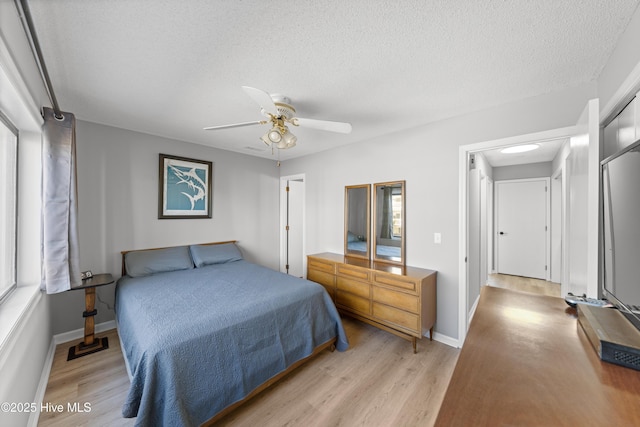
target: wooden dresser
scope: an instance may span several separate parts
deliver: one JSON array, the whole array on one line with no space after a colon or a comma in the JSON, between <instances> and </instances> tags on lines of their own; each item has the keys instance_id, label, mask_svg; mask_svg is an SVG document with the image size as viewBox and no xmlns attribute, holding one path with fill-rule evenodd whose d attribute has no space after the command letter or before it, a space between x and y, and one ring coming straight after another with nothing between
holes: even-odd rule
<instances>
[{"instance_id":1,"label":"wooden dresser","mask_svg":"<svg viewBox=\"0 0 640 427\"><path fill-rule=\"evenodd\" d=\"M308 256L307 278L324 286L333 299L338 309L342 312L384 330L395 334L412 342L416 353L416 342L429 330L429 337L433 339L433 327L436 317L436 271L412 267L382 263L330 253L321 253Z\"/></svg>"}]
</instances>

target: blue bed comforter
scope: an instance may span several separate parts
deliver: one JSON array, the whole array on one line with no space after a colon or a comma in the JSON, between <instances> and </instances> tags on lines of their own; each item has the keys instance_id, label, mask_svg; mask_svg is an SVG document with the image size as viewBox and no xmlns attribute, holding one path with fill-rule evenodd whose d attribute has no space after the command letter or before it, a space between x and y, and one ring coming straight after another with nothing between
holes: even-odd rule
<instances>
[{"instance_id":1,"label":"blue bed comforter","mask_svg":"<svg viewBox=\"0 0 640 427\"><path fill-rule=\"evenodd\" d=\"M258 386L299 360L311 354L315 347L337 337L336 347L340 351L347 350L348 344L339 315L329 296L321 285L240 260L234 262L181 271L177 271L136 278L125 276L118 281L116 292L116 314L119 332L132 377L130 389L123 407L123 417L137 417L136 426L186 426L199 425L226 407L245 397Z\"/></svg>"}]
</instances>

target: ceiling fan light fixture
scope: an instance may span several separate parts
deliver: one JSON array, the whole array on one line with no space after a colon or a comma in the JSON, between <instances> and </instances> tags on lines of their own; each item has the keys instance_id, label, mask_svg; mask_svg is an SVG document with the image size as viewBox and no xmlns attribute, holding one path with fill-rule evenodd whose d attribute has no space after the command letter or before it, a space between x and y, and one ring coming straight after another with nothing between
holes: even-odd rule
<instances>
[{"instance_id":1,"label":"ceiling fan light fixture","mask_svg":"<svg viewBox=\"0 0 640 427\"><path fill-rule=\"evenodd\" d=\"M273 127L267 134L267 138L273 143L279 143L282 139L283 136L281 132L277 127Z\"/></svg>"},{"instance_id":2,"label":"ceiling fan light fixture","mask_svg":"<svg viewBox=\"0 0 640 427\"><path fill-rule=\"evenodd\" d=\"M287 124L320 130L348 134L353 129L350 123L296 117L296 111L288 97L277 94L270 94L262 90L247 86L241 86L247 95L251 98L260 106L261 112L268 120L245 122L216 126L206 127L205 130L217 130L271 123L271 128L259 138L265 145L272 148L272 154L275 148L286 149L296 146L297 137L289 132Z\"/></svg>"},{"instance_id":3,"label":"ceiling fan light fixture","mask_svg":"<svg viewBox=\"0 0 640 427\"><path fill-rule=\"evenodd\" d=\"M278 148L286 149L291 148L295 146L297 141L297 137L287 130L283 135L281 143L278 144Z\"/></svg>"},{"instance_id":4,"label":"ceiling fan light fixture","mask_svg":"<svg viewBox=\"0 0 640 427\"><path fill-rule=\"evenodd\" d=\"M286 126L282 129L275 126L260 138L267 146L271 146L275 143L275 147L279 149L286 149L291 148L295 146L297 141L297 137L290 132Z\"/></svg>"}]
</instances>

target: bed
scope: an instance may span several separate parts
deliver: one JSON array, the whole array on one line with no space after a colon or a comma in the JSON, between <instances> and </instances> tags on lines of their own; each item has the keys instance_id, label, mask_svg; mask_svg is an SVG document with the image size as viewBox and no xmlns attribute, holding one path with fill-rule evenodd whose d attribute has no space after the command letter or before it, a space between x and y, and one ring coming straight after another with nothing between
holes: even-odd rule
<instances>
[{"instance_id":1,"label":"bed","mask_svg":"<svg viewBox=\"0 0 640 427\"><path fill-rule=\"evenodd\" d=\"M131 385L123 407L123 417L136 417L136 426L192 426L215 421L317 353L332 346L343 352L349 346L339 315L329 296L321 285L281 273L246 261L233 241L218 243L123 252L123 275L116 285L116 321Z\"/></svg>"}]
</instances>

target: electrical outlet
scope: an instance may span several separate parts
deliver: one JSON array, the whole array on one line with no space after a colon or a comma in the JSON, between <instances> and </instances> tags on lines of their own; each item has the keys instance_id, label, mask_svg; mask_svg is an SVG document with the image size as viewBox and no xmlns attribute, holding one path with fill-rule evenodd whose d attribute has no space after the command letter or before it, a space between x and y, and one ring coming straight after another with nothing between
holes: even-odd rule
<instances>
[{"instance_id":1,"label":"electrical outlet","mask_svg":"<svg viewBox=\"0 0 640 427\"><path fill-rule=\"evenodd\" d=\"M434 243L437 244L441 244L442 240L441 235L441 233L434 233Z\"/></svg>"}]
</instances>

